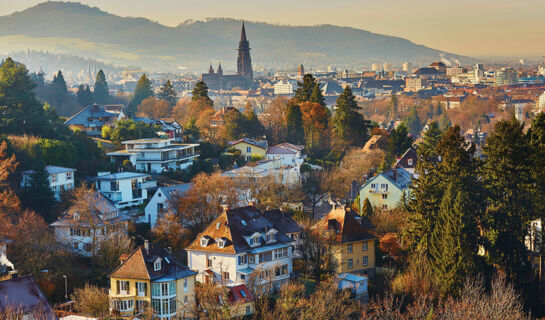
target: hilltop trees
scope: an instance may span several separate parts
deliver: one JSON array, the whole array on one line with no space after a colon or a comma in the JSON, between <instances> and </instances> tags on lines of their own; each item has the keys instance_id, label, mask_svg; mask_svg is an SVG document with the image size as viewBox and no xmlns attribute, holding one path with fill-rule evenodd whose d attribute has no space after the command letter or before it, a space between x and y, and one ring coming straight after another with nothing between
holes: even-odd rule
<instances>
[{"instance_id":1,"label":"hilltop trees","mask_svg":"<svg viewBox=\"0 0 545 320\"><path fill-rule=\"evenodd\" d=\"M314 78L312 74L305 74L303 77L303 82L298 82L298 87L295 91L295 100L299 103L301 103L309 101L313 102L320 103L319 101L311 101L311 97L313 94L314 89L317 84L317 80ZM316 93L314 100L320 100Z\"/></svg>"},{"instance_id":2,"label":"hilltop trees","mask_svg":"<svg viewBox=\"0 0 545 320\"><path fill-rule=\"evenodd\" d=\"M167 101L170 106L172 107L176 105L177 101L177 94L172 85L169 79L160 88L158 94L157 92L157 97L159 100L163 100Z\"/></svg>"},{"instance_id":3,"label":"hilltop trees","mask_svg":"<svg viewBox=\"0 0 545 320\"><path fill-rule=\"evenodd\" d=\"M94 88L94 100L99 104L105 104L109 102L109 90L105 75L102 69L100 69L97 73Z\"/></svg>"},{"instance_id":4,"label":"hilltop trees","mask_svg":"<svg viewBox=\"0 0 545 320\"><path fill-rule=\"evenodd\" d=\"M92 104L95 101L93 92L90 90L89 86L80 85L78 88L77 95L77 102L81 107L85 107Z\"/></svg>"},{"instance_id":5,"label":"hilltop trees","mask_svg":"<svg viewBox=\"0 0 545 320\"><path fill-rule=\"evenodd\" d=\"M129 104L128 108L128 112L133 115L137 112L137 107L141 104L143 100L153 95L153 91L152 84L149 78L144 73L138 81L132 98Z\"/></svg>"}]
</instances>

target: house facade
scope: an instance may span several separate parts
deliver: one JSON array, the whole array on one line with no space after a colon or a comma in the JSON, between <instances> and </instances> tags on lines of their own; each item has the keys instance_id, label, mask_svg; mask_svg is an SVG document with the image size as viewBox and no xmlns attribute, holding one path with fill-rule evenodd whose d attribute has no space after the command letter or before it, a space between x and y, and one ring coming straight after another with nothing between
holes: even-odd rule
<instances>
[{"instance_id":1,"label":"house facade","mask_svg":"<svg viewBox=\"0 0 545 320\"><path fill-rule=\"evenodd\" d=\"M267 152L268 146L267 141L256 141L252 139L247 138L243 138L238 140L228 142L230 148L234 148L240 150L241 154L246 160L247 162L251 161L252 157L256 157L265 158Z\"/></svg>"},{"instance_id":2,"label":"house facade","mask_svg":"<svg viewBox=\"0 0 545 320\"><path fill-rule=\"evenodd\" d=\"M126 141L122 142L126 149L107 153L110 157L112 162L121 163L127 159L139 172L144 172L161 173L170 170L183 170L189 168L198 156L195 152L195 148L199 144L173 144L174 139L143 139Z\"/></svg>"},{"instance_id":3,"label":"house facade","mask_svg":"<svg viewBox=\"0 0 545 320\"><path fill-rule=\"evenodd\" d=\"M180 319L193 318L195 299L195 273L179 262L166 249L153 246L146 240L143 246L138 247L134 252L127 256L122 256L121 265L110 274L110 289L109 293L110 303L110 310L113 315L118 315L124 318L131 319L146 312L150 307L155 319Z\"/></svg>"},{"instance_id":4,"label":"house facade","mask_svg":"<svg viewBox=\"0 0 545 320\"><path fill-rule=\"evenodd\" d=\"M116 121L125 117L125 115L122 110L115 110L106 106L102 106L97 104L93 104L86 107L72 117L65 121L65 123L70 129L74 131L78 130L86 132L89 136L101 136L102 132L102 127L105 125L113 125Z\"/></svg>"},{"instance_id":5,"label":"house facade","mask_svg":"<svg viewBox=\"0 0 545 320\"><path fill-rule=\"evenodd\" d=\"M413 176L415 173L417 162L417 152L415 148L411 146L404 154L396 159L396 162L393 167L395 169L400 168L402 168Z\"/></svg>"},{"instance_id":6,"label":"house facade","mask_svg":"<svg viewBox=\"0 0 545 320\"><path fill-rule=\"evenodd\" d=\"M290 166L296 166L301 165L304 161L304 156L303 152L304 146L300 145L296 145L288 143L282 143L277 145L269 147L266 153L267 159L279 159L282 165Z\"/></svg>"},{"instance_id":7,"label":"house facade","mask_svg":"<svg viewBox=\"0 0 545 320\"><path fill-rule=\"evenodd\" d=\"M254 180L262 178L271 177L278 183L292 185L300 182L301 177L299 165L281 165L281 159L263 159L249 165L230 170L223 173L222 175L233 178Z\"/></svg>"},{"instance_id":8,"label":"house facade","mask_svg":"<svg viewBox=\"0 0 545 320\"><path fill-rule=\"evenodd\" d=\"M45 169L48 175L49 186L53 193L56 201L60 201L60 196L64 191L74 189L74 176L76 169L60 167L58 166L46 166ZM35 170L27 170L22 173L21 187L25 187L29 186L32 180L32 176Z\"/></svg>"},{"instance_id":9,"label":"house facade","mask_svg":"<svg viewBox=\"0 0 545 320\"><path fill-rule=\"evenodd\" d=\"M293 240L285 234L257 208L253 206L247 206L234 209L227 209L214 220L186 249L188 256L188 264L191 269L198 272L197 281L205 283L221 283L229 287L249 283L253 283L257 285L272 285L277 288L288 283L293 271L292 264L293 255L292 248Z\"/></svg>"},{"instance_id":10,"label":"house facade","mask_svg":"<svg viewBox=\"0 0 545 320\"><path fill-rule=\"evenodd\" d=\"M402 200L404 193L407 200L410 192L409 188L412 180L412 175L401 167L398 167L379 174L368 180L361 188L359 193L360 197L360 202L359 204L360 210L366 198L369 200L373 207L377 207L383 210L393 210Z\"/></svg>"},{"instance_id":11,"label":"house facade","mask_svg":"<svg viewBox=\"0 0 545 320\"><path fill-rule=\"evenodd\" d=\"M150 176L146 174L127 172L123 172L111 174L109 172L100 173L94 180L96 189L113 203L118 208L124 208L141 204L148 198L148 189L156 186L156 181L152 181Z\"/></svg>"},{"instance_id":12,"label":"house facade","mask_svg":"<svg viewBox=\"0 0 545 320\"><path fill-rule=\"evenodd\" d=\"M333 237L334 247L332 252L337 274L348 273L361 273L367 275L373 276L375 272L375 241L377 237L371 234L368 229L361 224L353 217L352 213L341 207L334 207L328 214L312 228L324 236Z\"/></svg>"},{"instance_id":13,"label":"house facade","mask_svg":"<svg viewBox=\"0 0 545 320\"><path fill-rule=\"evenodd\" d=\"M169 201L173 200L175 197L182 196L193 187L193 183L188 183L166 187L159 187L156 191L153 196L148 203L145 208L145 213L143 222L150 224L150 228L154 227L159 217L164 213L170 211L169 205Z\"/></svg>"},{"instance_id":14,"label":"house facade","mask_svg":"<svg viewBox=\"0 0 545 320\"><path fill-rule=\"evenodd\" d=\"M118 232L126 233L130 218L124 214L119 212L119 210L113 203L98 192L91 192L80 202L87 204L83 207L79 205L73 205L66 211L54 222L50 224L55 234L57 241L69 246L77 253L86 256L91 256L98 251L101 242Z\"/></svg>"}]
</instances>

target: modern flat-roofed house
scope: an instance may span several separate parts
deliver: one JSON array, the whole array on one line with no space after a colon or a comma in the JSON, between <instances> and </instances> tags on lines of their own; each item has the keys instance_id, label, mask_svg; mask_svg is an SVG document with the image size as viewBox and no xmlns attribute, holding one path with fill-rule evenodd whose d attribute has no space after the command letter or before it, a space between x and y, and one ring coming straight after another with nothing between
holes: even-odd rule
<instances>
[{"instance_id":1,"label":"modern flat-roofed house","mask_svg":"<svg viewBox=\"0 0 545 320\"><path fill-rule=\"evenodd\" d=\"M179 196L183 196L187 192L194 186L193 183L187 183L172 186L164 187L159 187L156 191L153 196L148 203L145 208L145 212L144 221L140 222L150 223L150 228L154 227L157 221L162 214L170 210L169 206L169 202Z\"/></svg>"},{"instance_id":2,"label":"modern flat-roofed house","mask_svg":"<svg viewBox=\"0 0 545 320\"><path fill-rule=\"evenodd\" d=\"M124 318L131 319L144 313L148 307L152 308L154 318L163 320L195 318L192 314L195 302L195 280L196 272L190 270L184 265L176 260L169 250L152 245L146 240L144 244L128 255L120 257L121 265L110 274L110 289L109 293L110 303L110 310Z\"/></svg>"},{"instance_id":3,"label":"modern flat-roofed house","mask_svg":"<svg viewBox=\"0 0 545 320\"><path fill-rule=\"evenodd\" d=\"M100 248L100 242L118 232L126 233L130 217L124 214L119 212L119 209L99 192L94 191L84 196L87 197L80 202L85 204L85 206L79 205L73 205L66 211L54 222L49 225L54 231L57 241L65 244L73 248L73 251L85 256L90 256Z\"/></svg>"},{"instance_id":4,"label":"modern flat-roofed house","mask_svg":"<svg viewBox=\"0 0 545 320\"><path fill-rule=\"evenodd\" d=\"M284 233L258 209L254 205L232 209L227 209L214 220L186 249L188 256L188 264L191 269L198 272L197 281L205 283L221 283L229 287L241 284L245 284L251 281L257 285L272 285L278 288L284 284L288 283L292 273L292 245L294 241Z\"/></svg>"},{"instance_id":5,"label":"modern flat-roofed house","mask_svg":"<svg viewBox=\"0 0 545 320\"><path fill-rule=\"evenodd\" d=\"M80 130L85 132L91 136L100 136L102 133L102 127L105 125L111 125L116 121L125 117L123 111L102 106L97 104L93 104L86 107L64 122L72 131Z\"/></svg>"},{"instance_id":6,"label":"modern flat-roofed house","mask_svg":"<svg viewBox=\"0 0 545 320\"><path fill-rule=\"evenodd\" d=\"M112 162L116 162L121 163L126 160L130 161L137 171L159 173L169 170L181 170L189 168L198 156L195 152L195 148L199 144L173 144L174 139L143 139L126 141L122 142L126 149L107 153L110 157Z\"/></svg>"},{"instance_id":7,"label":"modern flat-roofed house","mask_svg":"<svg viewBox=\"0 0 545 320\"><path fill-rule=\"evenodd\" d=\"M60 201L60 196L63 191L69 190L74 188L74 174L76 169L60 167L58 166L46 166L45 169L47 171L50 189L53 191L54 196L57 201ZM22 173L21 187L29 186L32 180L32 175L34 172L34 170L27 170Z\"/></svg>"},{"instance_id":8,"label":"modern flat-roofed house","mask_svg":"<svg viewBox=\"0 0 545 320\"><path fill-rule=\"evenodd\" d=\"M100 173L96 178L94 178L96 189L112 202L118 208L123 208L142 204L148 197L148 189L151 188L156 187L156 181L152 181L150 176L146 174L130 172L123 172L111 174L108 172L104 173Z\"/></svg>"},{"instance_id":9,"label":"modern flat-roofed house","mask_svg":"<svg viewBox=\"0 0 545 320\"><path fill-rule=\"evenodd\" d=\"M19 277L15 273L13 278L8 280L0 281L0 319L23 319L56 320L58 319L45 296L35 281L32 275L28 275Z\"/></svg>"}]
</instances>

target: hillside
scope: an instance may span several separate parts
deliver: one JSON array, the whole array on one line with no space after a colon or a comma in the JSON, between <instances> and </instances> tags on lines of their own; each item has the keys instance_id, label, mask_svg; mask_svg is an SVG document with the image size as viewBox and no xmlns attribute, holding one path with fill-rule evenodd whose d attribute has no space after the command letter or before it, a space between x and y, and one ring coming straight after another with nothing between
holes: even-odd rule
<instances>
[{"instance_id":1,"label":"hillside","mask_svg":"<svg viewBox=\"0 0 545 320\"><path fill-rule=\"evenodd\" d=\"M236 52L240 31L241 21L224 18L217 18L185 22L176 27L170 27L142 18L121 17L77 3L46 2L20 12L0 17L0 47L3 52L30 49L77 55L119 65L138 65L157 70L171 70L175 68L186 68L193 71L205 71L209 62L221 60L227 72L235 68ZM313 67L326 66L330 64L361 66L374 62L390 61L395 63L409 61L426 63L438 59L441 52L401 38L377 34L353 28L328 25L306 26L287 26L258 22L246 22L248 36L252 49L252 57L255 64L262 67L294 66L300 63ZM447 53L446 58L454 56Z\"/></svg>"}]
</instances>

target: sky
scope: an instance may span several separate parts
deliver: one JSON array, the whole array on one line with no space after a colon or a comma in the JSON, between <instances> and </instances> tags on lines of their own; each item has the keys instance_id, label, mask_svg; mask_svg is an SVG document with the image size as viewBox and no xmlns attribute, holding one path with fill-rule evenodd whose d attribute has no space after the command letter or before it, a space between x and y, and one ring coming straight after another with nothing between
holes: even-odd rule
<instances>
[{"instance_id":1,"label":"sky","mask_svg":"<svg viewBox=\"0 0 545 320\"><path fill-rule=\"evenodd\" d=\"M295 25L330 24L360 28L373 32L406 38L416 43L457 54L476 57L483 56L542 57L545 53L545 0L272 0L89 0L80 0L80 2L120 16L144 17L165 25L175 26L189 19L198 20L209 17L223 17ZM44 1L42 0L0 0L0 15L6 15L16 11L20 11Z\"/></svg>"}]
</instances>

